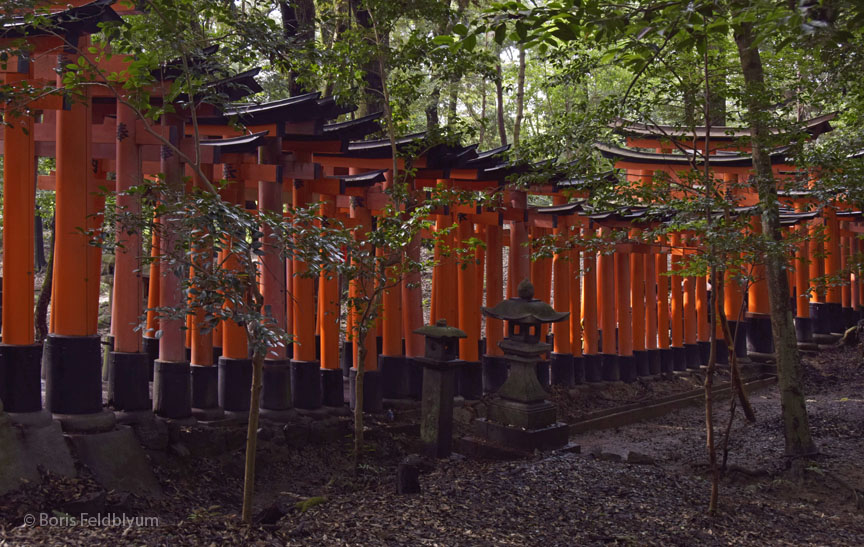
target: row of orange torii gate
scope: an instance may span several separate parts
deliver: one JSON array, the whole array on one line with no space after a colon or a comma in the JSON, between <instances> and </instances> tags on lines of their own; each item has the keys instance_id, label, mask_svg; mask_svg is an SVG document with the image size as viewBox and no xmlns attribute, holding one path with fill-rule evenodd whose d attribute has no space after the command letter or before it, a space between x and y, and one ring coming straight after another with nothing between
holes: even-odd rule
<instances>
[{"instance_id":1,"label":"row of orange torii gate","mask_svg":"<svg viewBox=\"0 0 864 547\"><path fill-rule=\"evenodd\" d=\"M101 416L109 411L154 411L165 418L208 417L248 410L251 369L244 328L230 322L205 335L193 321L161 319L146 308L178 306L183 296L173 275L152 263L149 277L141 275L141 240L132 234L115 255L107 401L102 394L102 341L97 332L102 250L89 244L81 228L93 227L104 204L97 188L116 184L119 205L135 209L135 200L121 192L160 172L167 177L192 173L177 154L170 154L158 136L191 153L193 128L181 110L155 124L142 120L109 89L89 86L84 99L66 100L58 93L39 100L28 117L7 116L1 136L5 167L4 194L2 343L0 347L0 399L9 413L51 412L56 416ZM491 317L481 324L481 307L515 295L519 280L531 278L538 297L571 314L569 320L553 324L551 358L537 370L544 382L565 385L583 382L624 381L706 365L710 345L709 288L705 277L668 275L689 251L686 233L652 244L620 244L613 254L565 251L550 259L530 260L529 240L546 235L589 234L633 229L643 211L629 209L600 214L583 210L563 181L516 190L505 184L513 168L502 160L504 148L479 153L476 146L436 145L414 160L413 186L418 190L441 184L468 190L504 192L502 209L457 205L435 215L436 230L458 224L445 242L451 246L475 237L486 244L465 267L443 260L433 270L430 314L425 314L418 273L384 294L377 339L369 336L365 408L379 410L384 398L419 397L423 339L413 332L428 318L445 320L468 334L460 343L459 393L470 400L497 389L508 372L499 346L505 325ZM263 210L283 212L283 206L322 202L322 213L368 228L388 199L384 191L393 180L389 141L363 139L380 130L376 115L336 122L351 110L316 92L264 104L241 104L221 111L207 104L196 107L204 173L224 172L230 200ZM262 409L274 419L292 407L307 409L345 405L343 383L359 353L340 333L352 331L350 314L341 326L338 280L300 276L304 263L270 253L263 257L262 293L276 320L297 342L270 355L264 368ZM790 200L783 225L827 226L822 259L803 242L789 272L800 344L812 344L856 321L864 304L860 281L845 264L859 251L859 213L837 203L803 213L804 198ZM60 54L79 55L99 23L124 15L107 0L87 4L71 2L50 33L24 25L7 29L1 39L25 38L34 49L28 57L13 58L3 73L4 82L63 86L55 70ZM689 169L689 160L669 140L693 149L693 137L669 128L623 123L616 129L627 138L627 148L597 145L630 180L646 179L661 170L674 178ZM44 345L34 339L34 180L40 189L56 190L56 233L49 336ZM756 281L744 293L736 283L728 283L722 305L740 335L734 350L738 356L769 359L773 351L767 291L757 266ZM725 181L746 180L753 165L739 130L719 126L711 132L714 173ZM235 101L260 91L254 70L209 84ZM845 273L846 284L805 296L812 279ZM813 138L830 129L830 115L806 123ZM36 175L36 159L55 157L56 172ZM553 206L529 207L528 193L552 196ZM779 154L772 156L778 177L790 169ZM114 58L105 70L122 70L122 59ZM718 344L720 363L728 358L725 345ZM401 142L422 141L423 135L410 135ZM137 326L146 311L144 337ZM167 243L153 239L154 252ZM419 257L420 246L404 249Z\"/></svg>"}]
</instances>

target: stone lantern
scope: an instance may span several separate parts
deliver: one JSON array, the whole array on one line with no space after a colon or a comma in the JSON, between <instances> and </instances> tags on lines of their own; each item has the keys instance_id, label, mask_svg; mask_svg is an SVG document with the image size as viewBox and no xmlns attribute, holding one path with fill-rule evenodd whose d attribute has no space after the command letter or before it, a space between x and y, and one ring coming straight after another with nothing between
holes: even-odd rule
<instances>
[{"instance_id":1,"label":"stone lantern","mask_svg":"<svg viewBox=\"0 0 864 547\"><path fill-rule=\"evenodd\" d=\"M486 419L477 421L478 434L489 441L519 450L552 449L566 445L568 440L568 428L565 424L557 422L557 408L546 399L546 393L539 381L536 372L536 363L552 348L549 344L540 341L541 325L562 321L569 316L569 312L557 312L548 304L534 298L534 286L526 279L520 283L517 290L518 296L502 301L494 307L481 309L485 315L507 321L509 334L499 344L511 366L509 376L489 404Z\"/></svg>"},{"instance_id":2,"label":"stone lantern","mask_svg":"<svg viewBox=\"0 0 864 547\"><path fill-rule=\"evenodd\" d=\"M455 394L455 372L461 361L457 359L460 338L466 338L466 333L457 328L448 326L445 319L439 319L434 326L428 325L418 329L413 332L425 336L425 357L416 359L423 368L423 381L421 405L421 440L425 454L439 458L449 457L452 450L453 418L453 402Z\"/></svg>"}]
</instances>

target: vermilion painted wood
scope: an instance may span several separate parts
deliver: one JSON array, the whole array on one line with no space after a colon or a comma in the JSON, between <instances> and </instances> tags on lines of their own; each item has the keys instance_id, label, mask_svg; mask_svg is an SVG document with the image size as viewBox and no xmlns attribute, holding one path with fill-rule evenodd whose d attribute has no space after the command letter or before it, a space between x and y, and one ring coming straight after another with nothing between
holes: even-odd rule
<instances>
[{"instance_id":1,"label":"vermilion painted wood","mask_svg":"<svg viewBox=\"0 0 864 547\"><path fill-rule=\"evenodd\" d=\"M503 299L503 284L502 265L503 257L501 227L496 225L488 225L486 231L487 250L486 255L486 307L493 306ZM486 316L486 354L492 356L498 356L504 354L497 344L502 340L503 327L503 321Z\"/></svg>"},{"instance_id":2,"label":"vermilion painted wood","mask_svg":"<svg viewBox=\"0 0 864 547\"><path fill-rule=\"evenodd\" d=\"M185 319L171 319L161 316L160 321L161 338L159 340L159 360L169 362L186 362L185 347L185 332L182 328L185 324ZM159 277L160 286L159 293L161 307L168 309L177 309L182 305L183 297L180 280L177 273L164 268ZM182 166L178 154L165 148L161 156L161 172L165 177L165 184L174 189L184 189ZM173 251L176 234L172 218L165 218L162 223L164 228L160 240L160 246L163 256L167 256ZM172 143L176 146L182 145L180 139L182 123L175 115L165 115L162 119L163 130L167 132Z\"/></svg>"},{"instance_id":3,"label":"vermilion painted wood","mask_svg":"<svg viewBox=\"0 0 864 547\"><path fill-rule=\"evenodd\" d=\"M467 336L459 340L460 348L460 359L467 361L479 361L479 355L478 345L480 336L480 311L476 305L476 295L480 290L477 284L477 266L474 262L469 260L458 268L458 310L459 328L465 332ZM473 222L467 219L461 219L458 225L458 244L463 248L467 247L465 242L475 235Z\"/></svg>"},{"instance_id":4,"label":"vermilion painted wood","mask_svg":"<svg viewBox=\"0 0 864 547\"><path fill-rule=\"evenodd\" d=\"M321 367L327 369L336 369L340 368L339 353L339 336L340 318L339 307L338 278L332 274L322 273L319 278L319 319L321 327L320 341L321 349ZM321 214L328 218L336 218L335 201L332 196L321 196L322 201Z\"/></svg>"},{"instance_id":5,"label":"vermilion painted wood","mask_svg":"<svg viewBox=\"0 0 864 547\"><path fill-rule=\"evenodd\" d=\"M56 136L57 184L55 225L56 229L54 268L54 295L52 313L55 334L69 336L83 336L96 334L95 330L91 331L89 321L91 301L88 297L92 292L90 286L99 284L99 273L91 271L89 257L87 237L80 231L87 226L88 205L88 179L91 172L89 126L90 115L89 98L85 97L70 104L69 109L57 111ZM58 75L58 86L62 85L62 78Z\"/></svg>"},{"instance_id":6,"label":"vermilion painted wood","mask_svg":"<svg viewBox=\"0 0 864 547\"><path fill-rule=\"evenodd\" d=\"M132 233L118 226L117 232L118 244L115 254L111 328L114 339L114 351L119 352L139 353L143 347L140 331L136 330L142 310L143 288L140 257L142 251L141 238L136 230ZM136 143L137 128L135 112L129 107L122 104L117 104L117 127L123 128L123 132L115 132L116 150L116 199L118 209L122 208L134 216L140 212L140 201L124 193L130 188L143 182L139 149Z\"/></svg>"},{"instance_id":7,"label":"vermilion painted wood","mask_svg":"<svg viewBox=\"0 0 864 547\"><path fill-rule=\"evenodd\" d=\"M602 335L602 346L604 354L615 354L616 343L617 302L615 260L612 254L600 253L598 260L597 298L599 306L599 318ZM608 239L611 229L604 227L600 229L601 238Z\"/></svg>"},{"instance_id":8,"label":"vermilion painted wood","mask_svg":"<svg viewBox=\"0 0 864 547\"><path fill-rule=\"evenodd\" d=\"M370 328L364 341L359 338L359 309L354 309L349 316L354 315L350 330L354 351L353 360L355 369L359 361L359 345L363 343L366 351L366 358L364 362L364 370L369 371L377 370L378 366L375 333L375 328ZM366 239L366 235L371 226L371 216L369 210L354 204L351 210L351 217L359 222L364 228L354 233L360 242ZM367 294L371 294L371 290L365 290L361 284L365 281L361 279L349 280L349 297L357 298Z\"/></svg>"},{"instance_id":9,"label":"vermilion painted wood","mask_svg":"<svg viewBox=\"0 0 864 547\"><path fill-rule=\"evenodd\" d=\"M230 319L222 322L222 356L233 359L248 359L248 341L246 329ZM237 172L233 164L225 164L224 173L224 179L231 181L221 192L223 199L235 204L242 203L243 195L243 185L242 181L232 178ZM220 254L220 262L223 268L230 271L238 268L237 260L225 249ZM225 243L230 246L230 241Z\"/></svg>"},{"instance_id":10,"label":"vermilion painted wood","mask_svg":"<svg viewBox=\"0 0 864 547\"><path fill-rule=\"evenodd\" d=\"M14 117L7 114L4 119L7 124L3 145L4 165L4 194L3 213L4 217L3 244L3 275L2 340L4 344L25 345L34 343L34 270L33 266L34 248L34 203L35 165L32 117ZM24 80L29 74L15 75ZM8 74L7 82L14 75Z\"/></svg>"},{"instance_id":11,"label":"vermilion painted wood","mask_svg":"<svg viewBox=\"0 0 864 547\"><path fill-rule=\"evenodd\" d=\"M645 255L644 260L645 326L645 344L647 350L654 350L658 348L658 316L659 298L656 273L656 265L657 255L655 251L656 248L652 246Z\"/></svg>"},{"instance_id":12,"label":"vermilion painted wood","mask_svg":"<svg viewBox=\"0 0 864 547\"><path fill-rule=\"evenodd\" d=\"M685 344L696 344L698 339L697 336L697 330L698 326L696 302L696 276L685 276L683 282L683 289L684 311L683 317L684 327L684 340Z\"/></svg>"},{"instance_id":13,"label":"vermilion painted wood","mask_svg":"<svg viewBox=\"0 0 864 547\"><path fill-rule=\"evenodd\" d=\"M705 276L696 277L696 303L697 325L697 341L704 342L710 341L710 327L708 310L710 305L708 301L707 288L707 279Z\"/></svg>"},{"instance_id":14,"label":"vermilion painted wood","mask_svg":"<svg viewBox=\"0 0 864 547\"><path fill-rule=\"evenodd\" d=\"M839 276L841 269L841 243L839 222L836 214L836 210L832 207L826 207L823 213L825 220L827 230L826 251L827 255L824 260L825 268L824 274L829 277ZM828 286L826 293L826 302L831 303L842 303L842 289L835 282Z\"/></svg>"},{"instance_id":15,"label":"vermilion painted wood","mask_svg":"<svg viewBox=\"0 0 864 547\"><path fill-rule=\"evenodd\" d=\"M614 254L616 304L618 335L618 355L623 356L633 356L633 319L631 307L631 283L630 276L631 266L630 253L619 253Z\"/></svg>"},{"instance_id":16,"label":"vermilion painted wood","mask_svg":"<svg viewBox=\"0 0 864 547\"><path fill-rule=\"evenodd\" d=\"M586 250L582 252L583 264L582 297L583 339L583 350L585 354L594 355L598 353L598 265L596 252ZM589 233L589 229L583 225L583 235L587 237Z\"/></svg>"},{"instance_id":17,"label":"vermilion painted wood","mask_svg":"<svg viewBox=\"0 0 864 547\"><path fill-rule=\"evenodd\" d=\"M580 274L580 254L579 250L574 250L569 253L570 260L566 268L565 274L569 280L569 303L570 317L568 318L569 328L569 332L570 352L575 356L581 356L583 352L582 311L582 287L583 275Z\"/></svg>"},{"instance_id":18,"label":"vermilion painted wood","mask_svg":"<svg viewBox=\"0 0 864 547\"><path fill-rule=\"evenodd\" d=\"M682 281L682 277L678 275L670 275L670 289L671 311L670 319L671 343L672 347L683 347L684 339L684 332L683 323L684 309ZM680 271L682 259L680 255L673 254L671 258L671 272ZM681 246L681 235L677 233L672 233L670 240L671 245L674 249Z\"/></svg>"},{"instance_id":19,"label":"vermilion painted wood","mask_svg":"<svg viewBox=\"0 0 864 547\"><path fill-rule=\"evenodd\" d=\"M637 252L633 252L630 256L631 261L630 268L630 288L632 315L632 347L634 351L641 351L646 349L646 330L645 325L646 321L645 298L645 265L646 257L645 253ZM637 234L639 230L634 230Z\"/></svg>"},{"instance_id":20,"label":"vermilion painted wood","mask_svg":"<svg viewBox=\"0 0 864 547\"><path fill-rule=\"evenodd\" d=\"M765 277L765 267L761 264L756 264L753 269L753 276L755 280L751 285L748 291L748 312L770 314L770 309L767 284ZM751 221L751 229L754 234L762 234L762 229L761 218L755 215Z\"/></svg>"},{"instance_id":21,"label":"vermilion painted wood","mask_svg":"<svg viewBox=\"0 0 864 547\"><path fill-rule=\"evenodd\" d=\"M665 275L668 271L668 265L669 255L663 252L655 254L655 280L657 287L657 335L658 347L661 349L667 349L671 346L670 331L670 277ZM661 236L658 242L662 247L665 243L665 237Z\"/></svg>"},{"instance_id":22,"label":"vermilion painted wood","mask_svg":"<svg viewBox=\"0 0 864 547\"><path fill-rule=\"evenodd\" d=\"M571 331L570 324L571 320L579 321L578 314L573 315L571 307L571 290L575 280L577 292L578 292L578 278L571 276L570 263L563 251L554 255L552 261L554 296L553 307L558 311L570 311L572 315L565 320L552 324L554 353L571 353ZM565 223L564 225L553 230L556 239L562 243L569 231ZM557 197L552 202L557 205L565 200Z\"/></svg>"},{"instance_id":23,"label":"vermilion painted wood","mask_svg":"<svg viewBox=\"0 0 864 547\"><path fill-rule=\"evenodd\" d=\"M402 316L403 334L405 341L405 355L409 357L420 357L424 355L424 346L425 342L423 336L414 333L414 330L423 327L423 312L421 278L421 274L417 272L406 274L401 288L402 292ZM416 262L420 260L420 237L418 234L405 249L406 259Z\"/></svg>"},{"instance_id":24,"label":"vermilion painted wood","mask_svg":"<svg viewBox=\"0 0 864 547\"><path fill-rule=\"evenodd\" d=\"M99 167L100 161L94 160L94 167L89 173L87 189L87 214L86 229L94 234L98 233L101 227L104 213L105 197L104 190L108 185L105 171ZM95 334L98 330L98 319L102 264L101 259L102 251L100 246L87 244L87 268L89 276L95 276L95 282L88 282L87 287L87 328L88 332Z\"/></svg>"}]
</instances>

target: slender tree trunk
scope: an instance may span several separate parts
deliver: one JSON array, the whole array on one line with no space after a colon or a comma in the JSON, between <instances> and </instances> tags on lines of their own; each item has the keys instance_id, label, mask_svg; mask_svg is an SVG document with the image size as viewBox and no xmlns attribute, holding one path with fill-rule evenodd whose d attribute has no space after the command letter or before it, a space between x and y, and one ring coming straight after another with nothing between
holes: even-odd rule
<instances>
[{"instance_id":1,"label":"slender tree trunk","mask_svg":"<svg viewBox=\"0 0 864 547\"><path fill-rule=\"evenodd\" d=\"M247 433L242 514L242 521L251 524L255 477L257 442L257 434L259 422L259 416L260 398L262 386L262 372L265 355L264 351L256 350L253 355L253 372Z\"/></svg>"},{"instance_id":2,"label":"slender tree trunk","mask_svg":"<svg viewBox=\"0 0 864 547\"><path fill-rule=\"evenodd\" d=\"M430 94L425 110L427 131L433 131L438 129L440 124L439 119L439 110L440 88L436 86Z\"/></svg>"},{"instance_id":3,"label":"slender tree trunk","mask_svg":"<svg viewBox=\"0 0 864 547\"><path fill-rule=\"evenodd\" d=\"M51 299L53 280L54 246L56 225L52 219L51 224L52 231L49 247L49 254L47 262L46 271L36 304L34 313L35 319L35 339L37 343L41 343L47 338L48 332L48 309Z\"/></svg>"},{"instance_id":4,"label":"slender tree trunk","mask_svg":"<svg viewBox=\"0 0 864 547\"><path fill-rule=\"evenodd\" d=\"M766 114L771 108L764 81L764 71L759 50L754 38L753 25L749 23L741 23L733 29L745 85L745 98L746 114L751 130L751 141L754 173L753 177L762 210L763 232L769 244L765 257L765 267L771 312L771 320L777 363L786 452L787 456L798 457L811 455L818 451L811 436L802 383L802 368L789 298L790 294L787 273L788 261L783 248L783 236L780 223L778 194L770 160L769 127Z\"/></svg>"},{"instance_id":5,"label":"slender tree trunk","mask_svg":"<svg viewBox=\"0 0 864 547\"><path fill-rule=\"evenodd\" d=\"M486 78L481 78L481 100L480 121L480 125L478 135L478 141L482 150L485 136L486 128L487 93Z\"/></svg>"},{"instance_id":6,"label":"slender tree trunk","mask_svg":"<svg viewBox=\"0 0 864 547\"><path fill-rule=\"evenodd\" d=\"M284 37L289 41L290 49L297 49L314 44L315 24L315 7L314 0L280 0L279 5ZM297 82L297 76L296 72L289 72L289 91L292 96L309 91L305 86Z\"/></svg>"},{"instance_id":7,"label":"slender tree trunk","mask_svg":"<svg viewBox=\"0 0 864 547\"><path fill-rule=\"evenodd\" d=\"M519 143L524 107L524 96L525 74L526 63L524 46L519 48L519 62L517 82L516 111L513 133L513 145L518 147Z\"/></svg>"},{"instance_id":8,"label":"slender tree trunk","mask_svg":"<svg viewBox=\"0 0 864 547\"><path fill-rule=\"evenodd\" d=\"M497 71L496 86L497 123L501 146L508 145L505 121L504 103L503 98L503 73L501 64L500 56L496 67Z\"/></svg>"},{"instance_id":9,"label":"slender tree trunk","mask_svg":"<svg viewBox=\"0 0 864 547\"><path fill-rule=\"evenodd\" d=\"M355 392L354 423L354 469L356 474L359 467L363 444L364 444L364 418L363 414L364 400L364 385L365 361L367 353L366 346L366 339L371 329L360 327L358 339L355 343L359 344L358 349L358 363L356 363Z\"/></svg>"}]
</instances>

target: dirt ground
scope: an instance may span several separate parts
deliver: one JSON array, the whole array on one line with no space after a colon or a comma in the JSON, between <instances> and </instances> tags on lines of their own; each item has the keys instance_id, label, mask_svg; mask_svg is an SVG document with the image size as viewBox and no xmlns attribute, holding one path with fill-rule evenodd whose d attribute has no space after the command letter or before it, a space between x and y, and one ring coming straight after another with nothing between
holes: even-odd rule
<instances>
[{"instance_id":1,"label":"dirt ground","mask_svg":"<svg viewBox=\"0 0 864 547\"><path fill-rule=\"evenodd\" d=\"M805 464L790 466L784 457L779 404L776 386L750 395L758 420L748 424L738 410L731 429L727 472L721 483L719 515L706 515L709 491L703 408L693 406L660 418L625 427L582 435L571 440L582 445L582 453L538 454L524 461L479 463L456 456L440 462L420 476L421 494L397 495L395 466L415 448L415 436L387 421L373 424L373 438L357 475L352 470L348 436L318 442L286 436L278 429L267 429L258 460L258 523L250 528L239 523L243 454L240 448L209 458L169 456L154 462L167 496L154 502L102 491L91 479L54 479L0 498L0 544L19 545L242 545L593 545L597 544L658 545L731 544L864 545L864 518L859 497L864 495L864 470L860 464L864 446L864 371L859 348L837 348L806 358L806 379L811 426L821 454ZM61 516L89 505L129 517L158 516L158 525L25 526L25 516L41 512ZM718 402L716 408L718 435L727 425L729 401ZM638 386L626 396L641 398Z\"/></svg>"}]
</instances>

